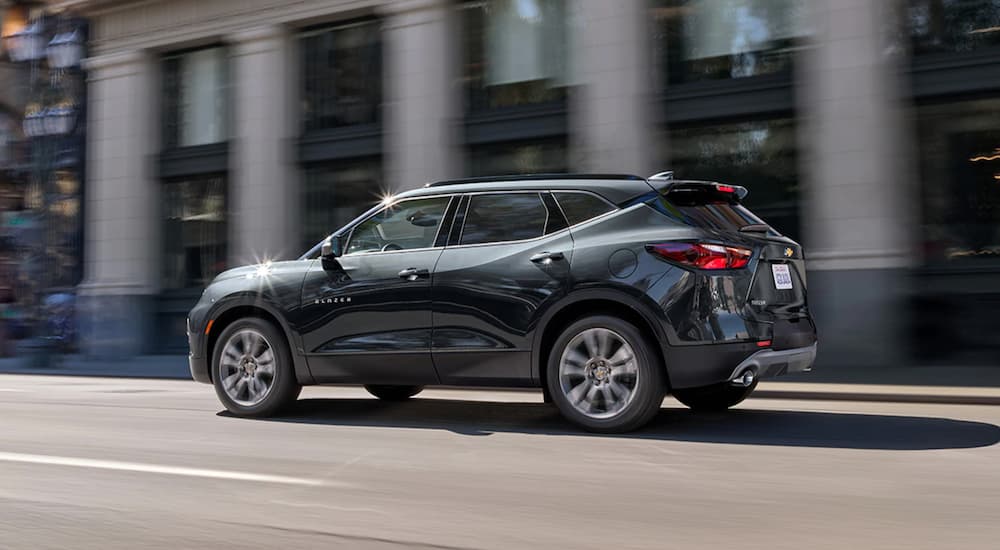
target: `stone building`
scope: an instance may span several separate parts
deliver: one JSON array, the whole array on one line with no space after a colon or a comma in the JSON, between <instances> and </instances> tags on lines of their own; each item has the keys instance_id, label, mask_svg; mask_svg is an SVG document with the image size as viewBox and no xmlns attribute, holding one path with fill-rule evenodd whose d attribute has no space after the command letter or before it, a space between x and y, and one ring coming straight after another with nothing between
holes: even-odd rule
<instances>
[{"instance_id":1,"label":"stone building","mask_svg":"<svg viewBox=\"0 0 1000 550\"><path fill-rule=\"evenodd\" d=\"M469 0L74 0L56 3L91 20L89 160L84 282L79 288L85 347L95 355L184 350L184 315L208 280L225 267L262 258L294 257L388 192L455 176L523 172L621 172L645 174L670 168L681 176L724 180L750 188L749 205L783 232L802 241L807 249L811 298L823 342L820 362L830 365L892 365L912 362L943 350L983 348L995 362L998 331L977 321L1000 296L1000 7L990 0Z\"/></svg>"}]
</instances>

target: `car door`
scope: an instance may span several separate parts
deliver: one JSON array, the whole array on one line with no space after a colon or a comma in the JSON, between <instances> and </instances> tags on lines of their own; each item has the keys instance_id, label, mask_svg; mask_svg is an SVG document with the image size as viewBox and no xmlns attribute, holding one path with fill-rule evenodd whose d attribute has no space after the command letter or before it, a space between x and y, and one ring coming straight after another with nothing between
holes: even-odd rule
<instances>
[{"instance_id":1,"label":"car door","mask_svg":"<svg viewBox=\"0 0 1000 550\"><path fill-rule=\"evenodd\" d=\"M302 305L298 324L310 370L317 382L340 382L402 384L437 383L437 378L430 353L431 325L431 274L442 252L444 241L437 242L438 231L448 212L449 196L404 200L386 207L355 225L345 239L342 255L317 260L306 274L302 290Z\"/></svg>"},{"instance_id":2,"label":"car door","mask_svg":"<svg viewBox=\"0 0 1000 550\"><path fill-rule=\"evenodd\" d=\"M433 357L441 382L447 384L531 384L532 335L541 315L566 292L573 244L565 220L549 193L525 192L477 193L467 195L459 206L446 247L434 271L433 292Z\"/></svg>"}]
</instances>

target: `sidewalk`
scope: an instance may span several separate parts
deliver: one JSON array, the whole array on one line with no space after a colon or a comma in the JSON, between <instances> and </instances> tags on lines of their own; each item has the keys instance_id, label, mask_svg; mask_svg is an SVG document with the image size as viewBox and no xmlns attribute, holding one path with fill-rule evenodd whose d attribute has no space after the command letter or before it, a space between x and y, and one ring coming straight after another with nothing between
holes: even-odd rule
<instances>
[{"instance_id":1,"label":"sidewalk","mask_svg":"<svg viewBox=\"0 0 1000 550\"><path fill-rule=\"evenodd\" d=\"M820 370L810 373L763 381L754 394L755 398L902 402L1000 405L1000 367L982 366L922 366L873 369L855 369L847 368ZM31 367L29 358L0 358L0 374L190 379L186 355L148 355L126 360L95 360L71 355L58 357L55 365L48 368Z\"/></svg>"}]
</instances>

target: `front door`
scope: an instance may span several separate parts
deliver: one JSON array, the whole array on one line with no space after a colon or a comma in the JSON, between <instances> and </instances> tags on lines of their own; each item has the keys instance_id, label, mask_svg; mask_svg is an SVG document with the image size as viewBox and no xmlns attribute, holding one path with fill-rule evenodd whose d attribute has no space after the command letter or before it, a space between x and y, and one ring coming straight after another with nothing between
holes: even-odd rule
<instances>
[{"instance_id":1,"label":"front door","mask_svg":"<svg viewBox=\"0 0 1000 550\"><path fill-rule=\"evenodd\" d=\"M438 381L430 353L431 325L431 276L442 251L436 244L437 232L451 197L432 197L401 201L378 212L355 226L347 239L342 257L317 260L305 276L298 326L310 369L317 382L339 382L401 384L430 384Z\"/></svg>"}]
</instances>

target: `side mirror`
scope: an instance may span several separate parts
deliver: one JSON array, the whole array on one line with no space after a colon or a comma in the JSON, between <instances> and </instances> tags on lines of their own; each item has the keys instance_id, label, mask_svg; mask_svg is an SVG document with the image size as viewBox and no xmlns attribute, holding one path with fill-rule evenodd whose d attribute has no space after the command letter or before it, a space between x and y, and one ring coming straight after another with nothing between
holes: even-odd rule
<instances>
[{"instance_id":1,"label":"side mirror","mask_svg":"<svg viewBox=\"0 0 1000 550\"><path fill-rule=\"evenodd\" d=\"M343 253L342 246L342 239L338 236L331 236L324 240L321 246L321 256L323 259L340 257Z\"/></svg>"}]
</instances>

